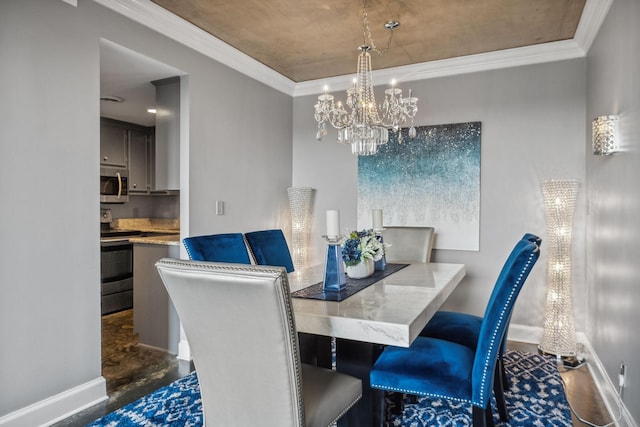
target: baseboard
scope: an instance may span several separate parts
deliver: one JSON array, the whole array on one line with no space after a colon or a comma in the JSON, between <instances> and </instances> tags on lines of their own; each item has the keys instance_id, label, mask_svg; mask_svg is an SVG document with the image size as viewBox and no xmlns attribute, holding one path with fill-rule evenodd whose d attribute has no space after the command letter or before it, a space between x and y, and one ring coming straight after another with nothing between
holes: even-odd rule
<instances>
[{"instance_id":1,"label":"baseboard","mask_svg":"<svg viewBox=\"0 0 640 427\"><path fill-rule=\"evenodd\" d=\"M578 341L584 344L584 352L588 362L588 366L597 388L612 418L617 420L615 425L619 427L638 427L636 423L618 392L615 384L607 374L604 366L588 340L584 336L584 340L578 335Z\"/></svg>"},{"instance_id":2,"label":"baseboard","mask_svg":"<svg viewBox=\"0 0 640 427\"><path fill-rule=\"evenodd\" d=\"M177 358L181 360L191 361L192 360L189 343L186 339L181 339L178 346L178 353Z\"/></svg>"},{"instance_id":3,"label":"baseboard","mask_svg":"<svg viewBox=\"0 0 640 427\"><path fill-rule=\"evenodd\" d=\"M510 324L508 331L508 340L526 343L535 344L539 344L542 333L542 328L524 325Z\"/></svg>"},{"instance_id":4,"label":"baseboard","mask_svg":"<svg viewBox=\"0 0 640 427\"><path fill-rule=\"evenodd\" d=\"M5 427L42 426L50 425L107 399L106 388L106 380L101 376L93 380L58 394L35 403L19 410L0 417L0 426Z\"/></svg>"},{"instance_id":5,"label":"baseboard","mask_svg":"<svg viewBox=\"0 0 640 427\"><path fill-rule=\"evenodd\" d=\"M162 352L166 353L170 355L176 355L176 353L169 350L165 348L155 346L147 344L139 343L138 342L138 346L153 350L155 351Z\"/></svg>"},{"instance_id":6,"label":"baseboard","mask_svg":"<svg viewBox=\"0 0 640 427\"><path fill-rule=\"evenodd\" d=\"M637 427L637 425L617 391L617 388L611 379L607 374L604 366L584 333L580 332L576 334L578 343L583 345L583 354L592 377L599 392L611 417L618 420L615 425L619 427ZM509 328L508 337L509 340L533 344L539 344L543 331L541 327L535 327L523 325L511 324Z\"/></svg>"}]
</instances>

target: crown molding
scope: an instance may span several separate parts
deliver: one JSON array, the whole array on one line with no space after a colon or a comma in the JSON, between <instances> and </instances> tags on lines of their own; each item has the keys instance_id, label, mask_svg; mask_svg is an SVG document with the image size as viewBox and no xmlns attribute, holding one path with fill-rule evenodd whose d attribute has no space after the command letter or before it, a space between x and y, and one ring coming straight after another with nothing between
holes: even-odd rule
<instances>
[{"instance_id":1,"label":"crown molding","mask_svg":"<svg viewBox=\"0 0 640 427\"><path fill-rule=\"evenodd\" d=\"M484 71L526 65L584 57L585 53L574 40L562 41L465 56L398 67L375 70L371 73L374 80L378 82L390 81L394 78L398 83ZM321 93L325 85L329 87L330 91L339 90L345 90L352 85L352 75L303 82L296 84L294 96L301 96Z\"/></svg>"},{"instance_id":2,"label":"crown molding","mask_svg":"<svg viewBox=\"0 0 640 427\"><path fill-rule=\"evenodd\" d=\"M613 0L587 0L577 28L574 37L574 39L587 54L602 24L606 17L613 2Z\"/></svg>"},{"instance_id":3,"label":"crown molding","mask_svg":"<svg viewBox=\"0 0 640 427\"><path fill-rule=\"evenodd\" d=\"M148 0L92 0L97 3L129 18L233 69L290 96L296 97L321 93L326 84L333 90L346 90L352 83L352 75L340 76L296 83L190 23ZM578 58L585 56L606 16L613 0L587 0L574 39L522 47L435 61L377 70L373 72L373 78L378 81L390 81L393 77L399 82L404 82L534 64Z\"/></svg>"}]
</instances>

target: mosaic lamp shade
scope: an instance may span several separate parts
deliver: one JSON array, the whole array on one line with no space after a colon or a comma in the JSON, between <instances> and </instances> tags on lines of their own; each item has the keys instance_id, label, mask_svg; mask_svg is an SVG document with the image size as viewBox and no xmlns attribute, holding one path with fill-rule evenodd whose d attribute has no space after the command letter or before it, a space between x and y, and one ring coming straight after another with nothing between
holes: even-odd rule
<instances>
[{"instance_id":1,"label":"mosaic lamp shade","mask_svg":"<svg viewBox=\"0 0 640 427\"><path fill-rule=\"evenodd\" d=\"M309 240L312 222L312 216L311 209L313 193L313 188L307 187L291 187L287 189L290 208L292 227L292 255L294 266L296 270L301 269L308 266L308 254Z\"/></svg>"},{"instance_id":2,"label":"mosaic lamp shade","mask_svg":"<svg viewBox=\"0 0 640 427\"><path fill-rule=\"evenodd\" d=\"M568 358L577 356L577 346L571 292L571 252L573 216L579 183L574 180L544 180L542 184L542 188L547 226L548 257L547 270L547 289L543 334L539 347L542 352Z\"/></svg>"}]
</instances>

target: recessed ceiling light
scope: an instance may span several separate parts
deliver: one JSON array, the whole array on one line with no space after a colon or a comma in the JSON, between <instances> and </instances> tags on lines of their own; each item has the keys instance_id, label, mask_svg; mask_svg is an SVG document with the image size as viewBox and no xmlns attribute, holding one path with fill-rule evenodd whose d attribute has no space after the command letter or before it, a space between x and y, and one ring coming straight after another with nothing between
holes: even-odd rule
<instances>
[{"instance_id":1,"label":"recessed ceiling light","mask_svg":"<svg viewBox=\"0 0 640 427\"><path fill-rule=\"evenodd\" d=\"M102 101L115 102L119 103L124 101L125 99L121 97L117 96L108 95L104 96L101 96L100 99Z\"/></svg>"},{"instance_id":2,"label":"recessed ceiling light","mask_svg":"<svg viewBox=\"0 0 640 427\"><path fill-rule=\"evenodd\" d=\"M157 112L158 111L154 108L150 108L146 110L148 111L147 112L152 114L156 114Z\"/></svg>"}]
</instances>

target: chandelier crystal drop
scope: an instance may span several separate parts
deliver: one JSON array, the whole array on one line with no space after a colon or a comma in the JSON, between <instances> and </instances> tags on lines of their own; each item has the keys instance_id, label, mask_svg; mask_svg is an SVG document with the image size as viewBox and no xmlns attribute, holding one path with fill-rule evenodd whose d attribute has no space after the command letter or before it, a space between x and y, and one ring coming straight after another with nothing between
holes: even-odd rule
<instances>
[{"instance_id":1,"label":"chandelier crystal drop","mask_svg":"<svg viewBox=\"0 0 640 427\"><path fill-rule=\"evenodd\" d=\"M401 89L395 87L393 82L391 88L385 89L385 98L382 104L378 105L375 100L370 50L377 50L371 39L366 12L363 8L363 28L365 41L369 39L369 44L364 44L358 48L361 52L358 56L357 71L352 87L347 90L346 108L340 101L336 102L333 95L329 94L326 86L324 94L320 95L316 104L314 117L318 124L316 138L319 142L327 133L327 122L339 131L337 139L339 143L351 145L352 153L356 155L372 155L377 153L378 147L387 143L389 139L389 131L396 132L399 144L403 142L401 127L409 120L411 124L408 133L409 138L415 138L416 132L413 121L417 111L417 104L418 98L412 96L409 90L409 97L403 98ZM396 21L384 25L391 31L399 25Z\"/></svg>"}]
</instances>

